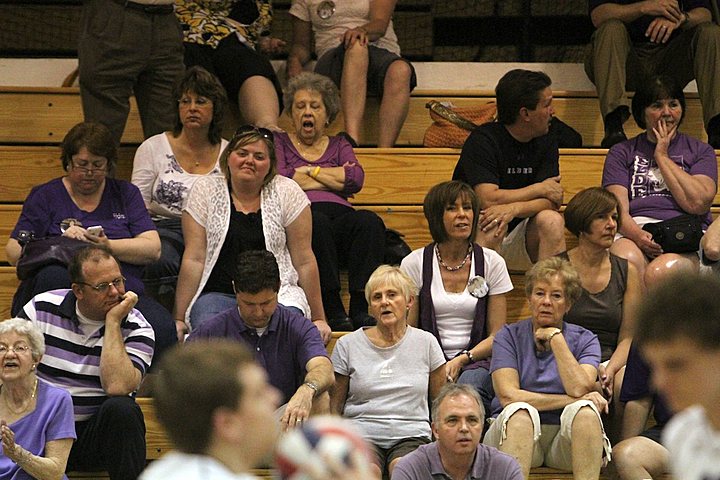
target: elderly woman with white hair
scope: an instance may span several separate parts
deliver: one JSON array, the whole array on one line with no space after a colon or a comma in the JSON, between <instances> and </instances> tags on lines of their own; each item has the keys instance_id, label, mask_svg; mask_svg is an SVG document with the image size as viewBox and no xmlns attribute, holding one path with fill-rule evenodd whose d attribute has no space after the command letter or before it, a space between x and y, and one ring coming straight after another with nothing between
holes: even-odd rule
<instances>
[{"instance_id":1,"label":"elderly woman with white hair","mask_svg":"<svg viewBox=\"0 0 720 480\"><path fill-rule=\"evenodd\" d=\"M366 286L365 293L377 325L357 330L340 338L333 351L331 359L335 369L335 384L331 394L331 411L350 419L364 434L365 439L375 448L374 472L377 479L386 472L389 476L400 458L431 440L428 398L434 399L446 381L445 359L439 344L431 333L407 325L407 315L415 297L416 288L411 279L397 267L382 265L373 272Z\"/></svg>"},{"instance_id":2,"label":"elderly woman with white hair","mask_svg":"<svg viewBox=\"0 0 720 480\"><path fill-rule=\"evenodd\" d=\"M328 322L333 330L349 330L373 323L368 316L368 307L364 293L365 284L373 271L384 262L385 238L385 225L378 215L371 211L354 209L348 199L361 190L364 182L364 171L348 141L343 136L326 136L326 128L335 120L340 108L340 99L337 87L329 78L315 73L305 72L290 80L285 95L285 105L293 123L288 133L280 132L274 134L279 173L294 180L305 192L310 200L313 220L312 248L318 263L323 303ZM340 296L339 268L342 264L347 267L350 296L349 313L351 325Z\"/></svg>"},{"instance_id":3,"label":"elderly woman with white hair","mask_svg":"<svg viewBox=\"0 0 720 480\"><path fill-rule=\"evenodd\" d=\"M36 371L45 350L44 335L30 322L23 319L16 318L0 322L0 382L0 436L3 452L0 456L0 479L48 479L67 478L64 474L68 458L73 442L76 437L72 401L69 393L38 378Z\"/></svg>"},{"instance_id":4,"label":"elderly woman with white hair","mask_svg":"<svg viewBox=\"0 0 720 480\"><path fill-rule=\"evenodd\" d=\"M547 466L573 472L573 478L581 479L598 478L604 457L609 461L610 447L600 416L601 411L607 413L607 401L595 388L597 369L600 359L600 346L596 335L581 326L565 322L564 316L579 297L582 290L578 273L570 263L559 257L550 257L536 263L526 274L526 291L532 318L504 326L496 335L492 347L491 373L496 396L492 403L494 420L487 432L483 442L517 458L526 479L531 467Z\"/></svg>"}]
</instances>

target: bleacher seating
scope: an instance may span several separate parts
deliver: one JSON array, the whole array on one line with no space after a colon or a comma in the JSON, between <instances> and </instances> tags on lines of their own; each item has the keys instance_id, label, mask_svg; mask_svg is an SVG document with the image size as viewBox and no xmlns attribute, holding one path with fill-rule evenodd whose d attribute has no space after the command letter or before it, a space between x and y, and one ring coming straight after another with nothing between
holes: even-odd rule
<instances>
[{"instance_id":1,"label":"bleacher seating","mask_svg":"<svg viewBox=\"0 0 720 480\"><path fill-rule=\"evenodd\" d=\"M420 148L424 131L430 122L425 103L428 99L449 99L458 106L494 100L492 91L456 91L415 91L411 103L411 111L399 141L402 146L413 147L389 149L362 148L355 150L366 171L366 186L352 201L357 207L370 209L378 213L389 227L401 231L412 248L418 248L431 241L422 210L422 200L430 186L450 178L459 154L459 150ZM59 159L58 145L67 130L82 119L78 90L74 88L0 88L0 94L4 107L0 112L0 242L4 246L21 210L22 203L32 187L63 174ZM555 102L557 115L580 131L587 145L598 145L602 136L602 125L594 93L555 91ZM566 202L581 189L599 184L606 150L586 148L561 151L561 172ZM133 106L124 137L116 177L130 179L134 149L142 139L137 109ZM155 418L150 400L140 399L148 424L148 459L156 458L171 447ZM7 318L13 293L17 285L14 268L8 266L3 247L0 251L0 318ZM508 320L512 322L527 316L523 276L517 274L512 276L515 287L508 300ZM688 109L683 130L704 139L697 95L689 94ZM367 137L371 143L378 128L374 119L377 104L369 102ZM534 469L531 478L572 478L551 469ZM100 474L71 474L71 478L108 478ZM712 213L720 211L720 197L716 196ZM639 132L628 122L627 134L632 135ZM270 471L255 471L259 476L271 476ZM338 121L331 133L340 128Z\"/></svg>"}]
</instances>

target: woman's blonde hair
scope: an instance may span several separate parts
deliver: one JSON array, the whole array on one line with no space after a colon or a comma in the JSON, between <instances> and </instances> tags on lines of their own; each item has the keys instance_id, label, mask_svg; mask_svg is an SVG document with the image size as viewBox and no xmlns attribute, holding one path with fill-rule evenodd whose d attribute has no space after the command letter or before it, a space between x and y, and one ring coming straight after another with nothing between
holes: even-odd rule
<instances>
[{"instance_id":1,"label":"woman's blonde hair","mask_svg":"<svg viewBox=\"0 0 720 480\"><path fill-rule=\"evenodd\" d=\"M389 285L398 289L403 295L407 302L417 294L417 287L411 278L397 266L385 265L380 265L371 275L366 284L365 289L365 296L368 303L370 303L372 294L376 289L383 285Z\"/></svg>"},{"instance_id":2,"label":"woman's blonde hair","mask_svg":"<svg viewBox=\"0 0 720 480\"><path fill-rule=\"evenodd\" d=\"M582 293L582 288L577 270L566 260L558 256L554 256L538 261L526 274L526 282L525 287L526 295L529 299L537 282L543 281L548 282L555 276L559 276L562 281L565 298L568 305L572 305L578 300Z\"/></svg>"}]
</instances>

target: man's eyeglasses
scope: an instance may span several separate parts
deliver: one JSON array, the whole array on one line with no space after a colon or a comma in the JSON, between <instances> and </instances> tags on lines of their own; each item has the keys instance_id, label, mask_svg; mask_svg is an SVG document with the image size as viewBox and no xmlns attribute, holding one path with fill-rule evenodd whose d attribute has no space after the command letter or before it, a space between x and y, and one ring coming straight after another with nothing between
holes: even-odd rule
<instances>
[{"instance_id":1,"label":"man's eyeglasses","mask_svg":"<svg viewBox=\"0 0 720 480\"><path fill-rule=\"evenodd\" d=\"M92 285L85 282L76 282L74 283L85 285L95 290L100 293L106 293L112 284L117 290L121 286L123 286L126 279L125 277L119 277L109 282L103 282L96 285Z\"/></svg>"},{"instance_id":2,"label":"man's eyeglasses","mask_svg":"<svg viewBox=\"0 0 720 480\"><path fill-rule=\"evenodd\" d=\"M271 141L275 139L272 131L266 128L254 126L255 125L243 125L236 130L233 137L233 140L247 135L252 133L256 133L261 136Z\"/></svg>"},{"instance_id":3,"label":"man's eyeglasses","mask_svg":"<svg viewBox=\"0 0 720 480\"><path fill-rule=\"evenodd\" d=\"M92 175L98 173L105 173L107 170L107 164L100 166L94 166L94 165L90 167L86 166L79 166L72 163L72 168L84 174L88 174Z\"/></svg>"},{"instance_id":4,"label":"man's eyeglasses","mask_svg":"<svg viewBox=\"0 0 720 480\"><path fill-rule=\"evenodd\" d=\"M19 344L14 346L0 345L0 356L4 356L11 351L17 354L24 354L30 351L30 346L23 344Z\"/></svg>"}]
</instances>

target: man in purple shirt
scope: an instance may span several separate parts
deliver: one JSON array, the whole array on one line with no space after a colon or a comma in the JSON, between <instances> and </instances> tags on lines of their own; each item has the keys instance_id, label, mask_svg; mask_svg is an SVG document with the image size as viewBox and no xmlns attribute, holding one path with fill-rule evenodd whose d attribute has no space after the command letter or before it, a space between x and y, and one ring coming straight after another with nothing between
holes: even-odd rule
<instances>
[{"instance_id":1,"label":"man in purple shirt","mask_svg":"<svg viewBox=\"0 0 720 480\"><path fill-rule=\"evenodd\" d=\"M243 342L255 352L256 360L266 369L271 384L281 392L283 399L281 422L285 429L291 428L307 419L309 414L329 413L329 396L327 391L334 383L333 369L318 329L296 309L278 304L280 277L277 262L272 253L264 251L245 251L239 255L233 281L238 307L227 310L207 320L188 337L188 341L204 338L217 337L234 339Z\"/></svg>"},{"instance_id":2,"label":"man in purple shirt","mask_svg":"<svg viewBox=\"0 0 720 480\"><path fill-rule=\"evenodd\" d=\"M483 429L485 414L481 398L472 385L448 383L441 390L432 405L432 430L436 441L430 444L424 445L403 457L392 472L392 480L416 480L461 478L475 480L523 480L522 472L518 463L514 458L491 447L479 444Z\"/></svg>"}]
</instances>

